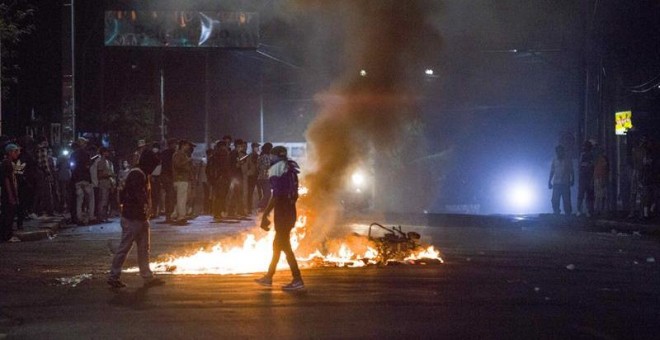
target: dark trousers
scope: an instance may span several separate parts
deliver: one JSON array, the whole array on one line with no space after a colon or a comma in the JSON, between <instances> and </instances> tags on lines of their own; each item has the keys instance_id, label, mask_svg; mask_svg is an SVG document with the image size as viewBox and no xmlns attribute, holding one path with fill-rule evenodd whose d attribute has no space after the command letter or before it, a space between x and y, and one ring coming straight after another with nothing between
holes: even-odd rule
<instances>
[{"instance_id":1,"label":"dark trousers","mask_svg":"<svg viewBox=\"0 0 660 340\"><path fill-rule=\"evenodd\" d=\"M151 194L151 216L155 217L159 216L162 209L161 202L161 198L162 182L160 178L162 176L154 176L150 176Z\"/></svg>"},{"instance_id":2,"label":"dark trousers","mask_svg":"<svg viewBox=\"0 0 660 340\"><path fill-rule=\"evenodd\" d=\"M227 208L227 213L230 215L244 214L245 209L244 204L243 188L244 184L241 176L235 176L231 177L229 185L229 192L227 196L227 200L226 204Z\"/></svg>"},{"instance_id":3,"label":"dark trousers","mask_svg":"<svg viewBox=\"0 0 660 340\"><path fill-rule=\"evenodd\" d=\"M40 214L45 213L52 216L53 210L52 187L52 178L42 176L36 180L36 184L34 194L34 204L32 209L35 214Z\"/></svg>"},{"instance_id":4,"label":"dark trousers","mask_svg":"<svg viewBox=\"0 0 660 340\"><path fill-rule=\"evenodd\" d=\"M274 276L282 251L284 252L288 264L291 270L294 279L301 279L301 274L294 253L291 247L290 238L290 233L291 229L277 230L275 236L273 243L273 253L267 276L271 277Z\"/></svg>"},{"instance_id":5,"label":"dark trousers","mask_svg":"<svg viewBox=\"0 0 660 340\"><path fill-rule=\"evenodd\" d=\"M176 194L174 190L173 181L172 176L168 174L160 174L160 183L165 195L164 204L164 209L166 218L169 219L174 209L176 201Z\"/></svg>"},{"instance_id":6,"label":"dark trousers","mask_svg":"<svg viewBox=\"0 0 660 340\"><path fill-rule=\"evenodd\" d=\"M22 185L19 183L18 189L19 203L16 208L17 227L22 229L23 222L29 211L32 207L34 199L34 190L26 184Z\"/></svg>"},{"instance_id":7,"label":"dark trousers","mask_svg":"<svg viewBox=\"0 0 660 340\"><path fill-rule=\"evenodd\" d=\"M267 179L260 179L262 180L258 180L258 190L261 192L262 196L260 201L257 207L261 210L265 209L271 197L271 188L270 181Z\"/></svg>"},{"instance_id":8,"label":"dark trousers","mask_svg":"<svg viewBox=\"0 0 660 340\"><path fill-rule=\"evenodd\" d=\"M273 243L273 254L268 271L267 276L271 277L275 274L276 268L280 258L281 253L284 252L288 264L291 270L294 279L301 279L301 274L293 251L291 247L290 238L290 233L295 224L296 214L295 202L292 202L288 199L281 198L276 198L274 210L275 237Z\"/></svg>"},{"instance_id":9,"label":"dark trousers","mask_svg":"<svg viewBox=\"0 0 660 340\"><path fill-rule=\"evenodd\" d=\"M13 224L17 209L16 205L6 202L2 202L0 209L1 213L0 220L0 239L3 241L7 241L12 237L13 233Z\"/></svg>"},{"instance_id":10,"label":"dark trousers","mask_svg":"<svg viewBox=\"0 0 660 340\"><path fill-rule=\"evenodd\" d=\"M553 184L552 200L551 200L553 211L556 215L560 213L560 200L563 200L564 213L569 216L572 212L572 207L570 189L570 184Z\"/></svg>"},{"instance_id":11,"label":"dark trousers","mask_svg":"<svg viewBox=\"0 0 660 340\"><path fill-rule=\"evenodd\" d=\"M228 192L229 186L229 182L228 178L219 178L216 182L212 184L212 213L214 217L220 218L223 211L226 211L226 199Z\"/></svg>"},{"instance_id":12,"label":"dark trousers","mask_svg":"<svg viewBox=\"0 0 660 340\"><path fill-rule=\"evenodd\" d=\"M577 203L577 209L578 213L586 211L582 209L583 202L586 206L586 210L589 214L593 214L595 197L594 196L594 189L593 178L583 178L581 177L578 184Z\"/></svg>"},{"instance_id":13,"label":"dark trousers","mask_svg":"<svg viewBox=\"0 0 660 340\"><path fill-rule=\"evenodd\" d=\"M254 203L253 198L255 189L257 189L257 200L259 201L261 200L263 195L259 189L258 185L257 176L247 176L247 213L251 213L254 207Z\"/></svg>"}]
</instances>

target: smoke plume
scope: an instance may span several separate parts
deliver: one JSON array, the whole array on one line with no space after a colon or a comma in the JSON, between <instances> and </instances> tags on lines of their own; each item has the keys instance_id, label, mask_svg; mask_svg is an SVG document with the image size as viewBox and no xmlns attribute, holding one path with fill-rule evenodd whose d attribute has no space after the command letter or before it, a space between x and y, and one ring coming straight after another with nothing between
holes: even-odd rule
<instances>
[{"instance_id":1,"label":"smoke plume","mask_svg":"<svg viewBox=\"0 0 660 340\"><path fill-rule=\"evenodd\" d=\"M433 7L424 1L374 0L307 1L301 0L296 3L304 10L341 11L344 20L336 25L344 25L340 60L343 60L342 73L328 90L315 96L320 112L305 132L311 156L312 169L305 177L305 183L310 190L303 203L318 215L315 224L332 225L336 216L337 206L333 205L347 178L357 165L371 164L377 173L379 191L376 195L383 195L387 186L409 186L415 189L415 174L408 173L409 178L390 178L398 175L406 165L406 153L415 154L419 149L407 149L409 143L411 148L422 148L419 114L420 80L432 51L438 49L440 39L429 23L430 16L434 13ZM418 198L423 198L424 192L417 192Z\"/></svg>"}]
</instances>

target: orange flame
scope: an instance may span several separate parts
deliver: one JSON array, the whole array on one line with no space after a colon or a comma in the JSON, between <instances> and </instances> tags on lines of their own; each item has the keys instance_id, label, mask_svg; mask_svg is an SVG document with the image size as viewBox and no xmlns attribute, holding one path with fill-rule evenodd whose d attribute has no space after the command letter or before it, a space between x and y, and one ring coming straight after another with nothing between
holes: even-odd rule
<instances>
[{"instance_id":1,"label":"orange flame","mask_svg":"<svg viewBox=\"0 0 660 340\"><path fill-rule=\"evenodd\" d=\"M267 269L272 253L272 244L275 233L272 229L265 234L259 229L255 228L231 240L217 243L209 249L200 249L190 255L169 258L165 260L152 263L152 269L156 272L174 274L192 275L199 274L240 274L262 272ZM332 240L339 245L337 251L325 253L317 249L303 256L298 255L299 264L301 268L319 267L362 267L375 264L379 254L365 237L361 237L362 242L349 242L345 240ZM295 252L307 235L308 217L306 213L299 216L291 235L292 248ZM421 260L432 260L436 262L443 263L437 250L431 246L414 253L404 260L408 263L416 263ZM277 270L289 268L283 256ZM137 272L138 268L130 268L126 272Z\"/></svg>"}]
</instances>

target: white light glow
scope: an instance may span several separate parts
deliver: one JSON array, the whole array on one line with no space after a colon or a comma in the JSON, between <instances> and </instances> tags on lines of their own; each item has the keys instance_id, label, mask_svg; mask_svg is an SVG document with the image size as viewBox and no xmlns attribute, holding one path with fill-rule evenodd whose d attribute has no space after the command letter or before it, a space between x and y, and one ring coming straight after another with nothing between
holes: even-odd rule
<instances>
[{"instance_id":1,"label":"white light glow","mask_svg":"<svg viewBox=\"0 0 660 340\"><path fill-rule=\"evenodd\" d=\"M431 69L426 69L425 72L426 75L433 75L434 73L435 72Z\"/></svg>"},{"instance_id":2,"label":"white light glow","mask_svg":"<svg viewBox=\"0 0 660 340\"><path fill-rule=\"evenodd\" d=\"M509 195L509 201L512 207L517 210L526 210L533 206L535 201L536 197L535 193L531 186L525 183L517 183L512 186Z\"/></svg>"},{"instance_id":3,"label":"white light glow","mask_svg":"<svg viewBox=\"0 0 660 340\"><path fill-rule=\"evenodd\" d=\"M367 74L366 70L362 69L364 70L360 70L360 76L365 77L367 76Z\"/></svg>"},{"instance_id":4,"label":"white light glow","mask_svg":"<svg viewBox=\"0 0 660 340\"><path fill-rule=\"evenodd\" d=\"M355 186L359 188L360 187L364 184L365 180L365 178L363 174L360 172L358 171L354 173L353 174L351 177L352 182Z\"/></svg>"}]
</instances>

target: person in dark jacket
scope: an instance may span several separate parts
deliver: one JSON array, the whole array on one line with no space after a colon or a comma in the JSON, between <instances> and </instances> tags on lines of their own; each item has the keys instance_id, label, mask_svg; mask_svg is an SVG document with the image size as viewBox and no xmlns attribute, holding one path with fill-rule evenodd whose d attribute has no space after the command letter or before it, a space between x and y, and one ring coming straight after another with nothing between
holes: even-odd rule
<instances>
[{"instance_id":1,"label":"person in dark jacket","mask_svg":"<svg viewBox=\"0 0 660 340\"><path fill-rule=\"evenodd\" d=\"M128 173L124 188L120 194L121 204L121 217L120 224L122 228L121 242L115 251L107 283L114 288L119 288L127 286L120 279L122 268L127 256L135 242L137 246L137 258L140 275L145 281L145 286L149 286L163 284L162 280L155 278L149 266L150 254L150 233L149 214L150 210L148 180L147 174L151 174L159 162L153 157L143 157L140 157L138 165L133 167Z\"/></svg>"},{"instance_id":2,"label":"person in dark jacket","mask_svg":"<svg viewBox=\"0 0 660 340\"><path fill-rule=\"evenodd\" d=\"M282 252L284 253L293 277L292 283L282 286L282 290L289 291L303 289L304 285L301 275L290 241L290 234L295 225L297 217L296 206L298 195L298 174L300 170L297 163L287 158L287 150L282 145L272 148L273 164L269 170L269 178L272 190L272 196L262 215L260 227L268 232L271 223L267 216L274 210L274 217L275 237L273 241L273 253L267 274L254 281L259 284L265 286L272 286L272 280Z\"/></svg>"}]
</instances>

